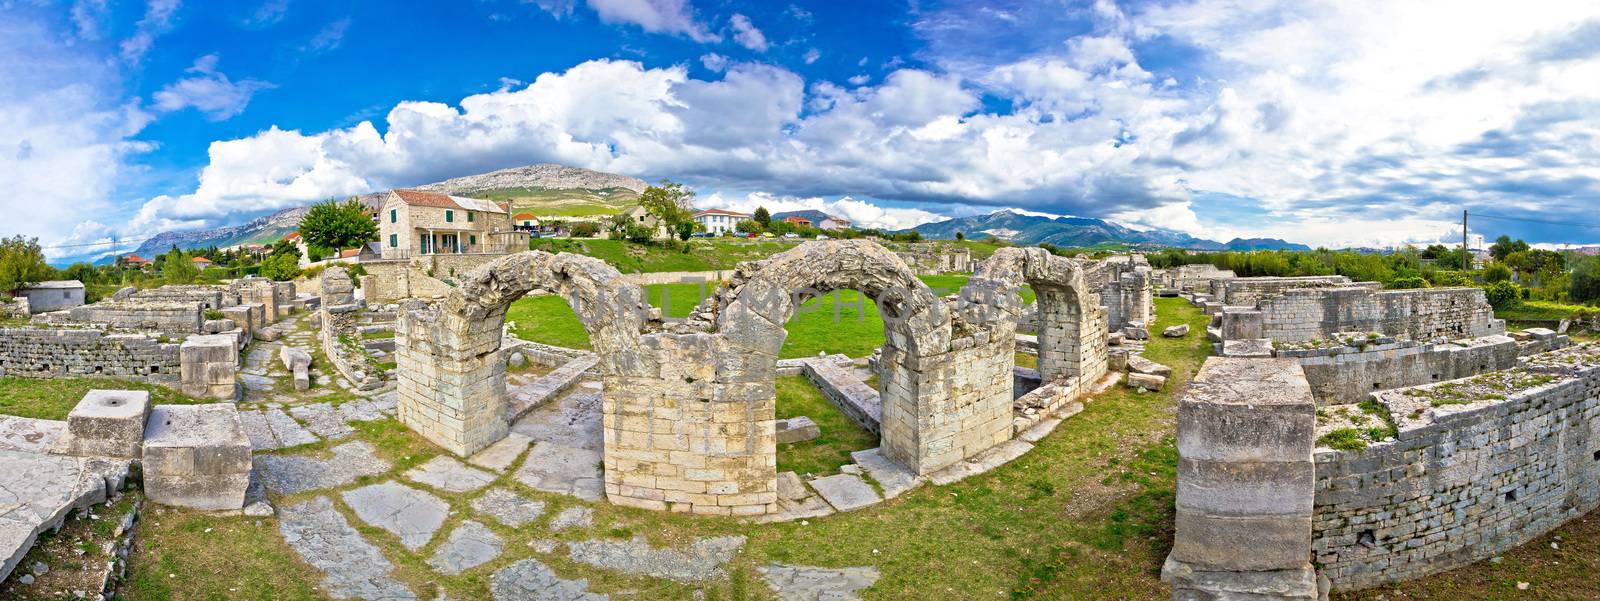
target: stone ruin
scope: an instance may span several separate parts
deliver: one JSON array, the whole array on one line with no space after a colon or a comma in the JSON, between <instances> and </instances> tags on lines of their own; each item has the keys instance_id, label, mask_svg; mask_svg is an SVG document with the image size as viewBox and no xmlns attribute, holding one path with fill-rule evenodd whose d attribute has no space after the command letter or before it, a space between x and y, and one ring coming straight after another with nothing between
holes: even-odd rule
<instances>
[{"instance_id":1,"label":"stone ruin","mask_svg":"<svg viewBox=\"0 0 1600 601\"><path fill-rule=\"evenodd\" d=\"M589 334L603 382L604 490L612 503L655 509L729 515L759 515L777 512L774 368L786 334L783 325L807 297L850 287L876 299L884 314L886 341L880 355L881 454L916 475L934 473L1013 438L1013 336L1022 304L1017 292L1024 282L1036 289L1040 309L1039 372L1046 381L1097 382L1107 373L1105 313L1091 294L1080 263L1037 249L1002 249L985 262L957 298L940 300L892 253L869 241L810 242L765 260L741 264L727 284L683 322L666 322L646 304L642 289L600 260L571 254L519 253L466 274L455 291L440 303L407 302L397 327L400 421L458 456L471 454L506 436L508 407L501 331L509 304L530 291L543 290L564 296Z\"/></svg>"}]
</instances>

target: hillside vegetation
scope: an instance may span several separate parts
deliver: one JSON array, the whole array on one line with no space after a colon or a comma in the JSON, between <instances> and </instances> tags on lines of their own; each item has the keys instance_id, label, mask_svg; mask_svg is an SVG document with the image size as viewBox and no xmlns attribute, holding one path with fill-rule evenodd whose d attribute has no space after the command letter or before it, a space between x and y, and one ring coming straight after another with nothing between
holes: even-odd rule
<instances>
[{"instance_id":1,"label":"hillside vegetation","mask_svg":"<svg viewBox=\"0 0 1600 601\"><path fill-rule=\"evenodd\" d=\"M582 217L605 216L618 214L639 203L639 193L626 188L584 189L553 189L520 187L488 190L467 194L471 197L511 203L511 213L530 213L540 217Z\"/></svg>"}]
</instances>

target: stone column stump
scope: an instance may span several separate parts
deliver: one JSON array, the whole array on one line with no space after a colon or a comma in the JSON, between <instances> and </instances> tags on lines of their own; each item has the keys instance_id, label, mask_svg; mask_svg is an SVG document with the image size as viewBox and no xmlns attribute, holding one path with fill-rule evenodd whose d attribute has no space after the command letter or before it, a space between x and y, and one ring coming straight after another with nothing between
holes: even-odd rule
<instances>
[{"instance_id":1,"label":"stone column stump","mask_svg":"<svg viewBox=\"0 0 1600 601\"><path fill-rule=\"evenodd\" d=\"M137 459L141 456L146 420L150 412L149 392L135 390L91 390L69 414L67 431L58 444L59 453L78 456L95 456Z\"/></svg>"},{"instance_id":2,"label":"stone column stump","mask_svg":"<svg viewBox=\"0 0 1600 601\"><path fill-rule=\"evenodd\" d=\"M151 411L143 445L144 484L147 497L155 503L204 510L237 510L242 508L251 476L252 448L235 405L224 403L201 405L161 405Z\"/></svg>"},{"instance_id":3,"label":"stone column stump","mask_svg":"<svg viewBox=\"0 0 1600 601\"><path fill-rule=\"evenodd\" d=\"M237 400L238 390L236 374L238 365L237 337L220 333L220 335L191 336L180 345L180 379L183 392L192 397Z\"/></svg>"}]
</instances>

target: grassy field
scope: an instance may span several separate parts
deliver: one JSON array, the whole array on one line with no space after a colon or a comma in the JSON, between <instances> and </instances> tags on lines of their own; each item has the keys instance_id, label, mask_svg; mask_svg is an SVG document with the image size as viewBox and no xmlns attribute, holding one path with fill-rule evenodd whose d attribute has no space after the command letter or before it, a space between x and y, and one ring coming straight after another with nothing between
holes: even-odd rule
<instances>
[{"instance_id":1,"label":"grassy field","mask_svg":"<svg viewBox=\"0 0 1600 601\"><path fill-rule=\"evenodd\" d=\"M789 334L780 356L786 358L813 356L820 352L845 354L852 357L869 355L884 342L883 328L876 304L855 291L845 290L810 299L799 308L785 327ZM570 348L589 349L588 337L576 316L561 297L551 295L524 298L515 302L507 313L507 320L514 322L513 333L526 340ZM647 300L670 318L684 318L701 300L703 291L714 292L714 282L703 286L699 284L669 284L645 286ZM937 295L955 293L967 280L967 276L921 276ZM1034 301L1034 292L1025 286L1019 293L1027 304Z\"/></svg>"},{"instance_id":2,"label":"grassy field","mask_svg":"<svg viewBox=\"0 0 1600 601\"><path fill-rule=\"evenodd\" d=\"M1527 300L1514 307L1495 311L1496 317L1512 322L1536 320L1557 320L1570 318L1582 313L1593 313L1600 312L1600 307L1581 305L1566 304L1550 301Z\"/></svg>"},{"instance_id":3,"label":"grassy field","mask_svg":"<svg viewBox=\"0 0 1600 601\"><path fill-rule=\"evenodd\" d=\"M51 420L64 420L90 389L141 390L150 392L151 404L190 404L214 402L210 400L195 399L170 388L140 381L106 378L73 378L39 379L15 377L0 377L0 414Z\"/></svg>"},{"instance_id":4,"label":"grassy field","mask_svg":"<svg viewBox=\"0 0 1600 601\"><path fill-rule=\"evenodd\" d=\"M771 240L741 241L714 239L694 239L677 248L670 248L664 245L641 245L619 240L590 239L542 238L530 241L531 249L552 252L569 252L591 256L604 260L624 273L643 273L689 271L711 271L732 269L738 262L762 259L792 247L796 243Z\"/></svg>"},{"instance_id":5,"label":"grassy field","mask_svg":"<svg viewBox=\"0 0 1600 601\"><path fill-rule=\"evenodd\" d=\"M814 440L778 445L778 472L793 471L802 476L813 475L821 476L836 473L839 467L852 462L849 454L854 451L878 447L878 438L858 426L825 399L822 393L802 375L776 378L776 417L782 420L803 415L818 423L821 434Z\"/></svg>"}]
</instances>

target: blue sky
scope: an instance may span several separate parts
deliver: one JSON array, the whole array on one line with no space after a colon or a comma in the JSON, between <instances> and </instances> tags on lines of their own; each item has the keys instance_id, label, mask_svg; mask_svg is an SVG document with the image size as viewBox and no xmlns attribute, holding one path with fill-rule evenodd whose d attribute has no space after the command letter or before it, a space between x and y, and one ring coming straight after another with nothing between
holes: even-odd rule
<instances>
[{"instance_id":1,"label":"blue sky","mask_svg":"<svg viewBox=\"0 0 1600 601\"><path fill-rule=\"evenodd\" d=\"M1507 12L1502 3L1350 2L744 2L729 0L605 0L318 2L291 0L197 3L174 0L0 0L0 178L10 219L0 234L27 233L54 247L140 237L164 230L222 225L309 201L538 162L554 162L694 185L706 205L824 209L887 228L1008 207L1106 218L1209 238L1272 237L1333 246L1453 240L1462 209L1531 221L1480 219L1474 230L1549 243L1600 241L1600 12L1596 2L1542 2ZM52 249L58 258L96 247Z\"/></svg>"}]
</instances>

